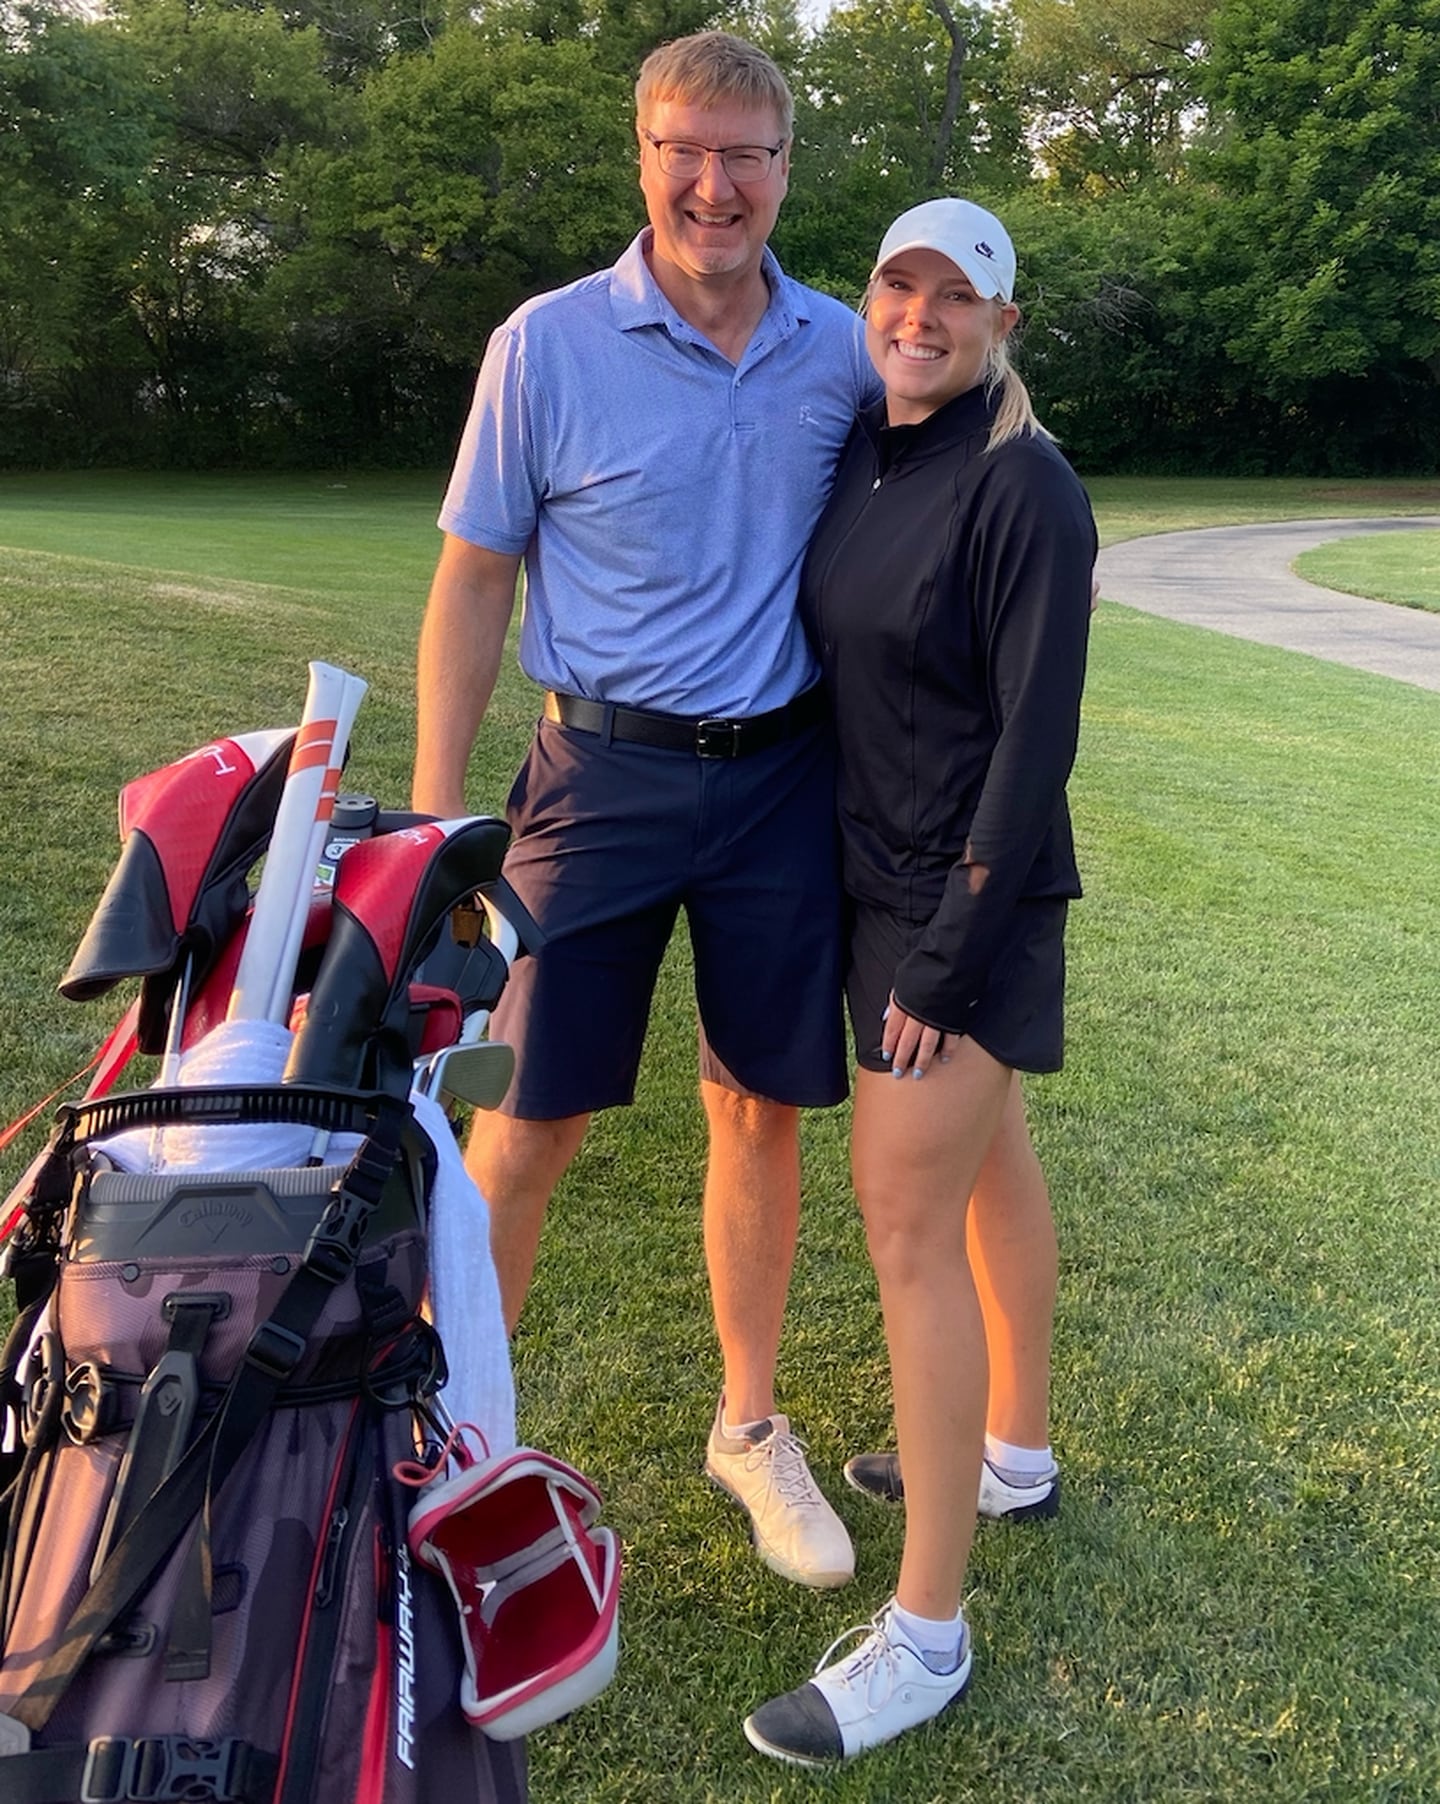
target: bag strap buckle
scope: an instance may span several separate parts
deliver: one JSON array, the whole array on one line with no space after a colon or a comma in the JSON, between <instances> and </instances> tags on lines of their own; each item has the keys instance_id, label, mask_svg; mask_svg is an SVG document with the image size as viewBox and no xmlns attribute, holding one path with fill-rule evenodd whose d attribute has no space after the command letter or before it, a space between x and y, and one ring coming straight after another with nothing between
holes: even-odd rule
<instances>
[{"instance_id":1,"label":"bag strap buckle","mask_svg":"<svg viewBox=\"0 0 1440 1804\"><path fill-rule=\"evenodd\" d=\"M306 1350L307 1342L305 1338L272 1319L267 1319L257 1326L246 1349L245 1361L278 1384L288 1379L297 1367Z\"/></svg>"},{"instance_id":2,"label":"bag strap buckle","mask_svg":"<svg viewBox=\"0 0 1440 1804\"><path fill-rule=\"evenodd\" d=\"M205 1741L177 1735L136 1739L100 1736L90 1742L81 1787L81 1804L168 1804L172 1801L203 1801L207 1804L242 1804L245 1794L237 1785L243 1755L249 1745L235 1738Z\"/></svg>"}]
</instances>

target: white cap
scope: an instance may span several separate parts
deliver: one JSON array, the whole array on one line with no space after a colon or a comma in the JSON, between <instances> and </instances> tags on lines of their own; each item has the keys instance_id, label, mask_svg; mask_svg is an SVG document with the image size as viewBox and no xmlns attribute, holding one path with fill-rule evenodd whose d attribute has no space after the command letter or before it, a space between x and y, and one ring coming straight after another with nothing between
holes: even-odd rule
<instances>
[{"instance_id":1,"label":"white cap","mask_svg":"<svg viewBox=\"0 0 1440 1804\"><path fill-rule=\"evenodd\" d=\"M884 235L871 276L871 281L892 259L915 249L930 249L948 258L968 277L980 297L1012 300L1016 266L1014 247L1003 225L993 214L966 199L940 198L919 204L899 216Z\"/></svg>"}]
</instances>

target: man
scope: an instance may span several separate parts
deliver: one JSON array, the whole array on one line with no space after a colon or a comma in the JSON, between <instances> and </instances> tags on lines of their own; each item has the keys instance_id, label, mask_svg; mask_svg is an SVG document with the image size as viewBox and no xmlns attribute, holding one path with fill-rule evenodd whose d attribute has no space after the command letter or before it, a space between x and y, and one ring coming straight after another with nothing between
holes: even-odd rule
<instances>
[{"instance_id":1,"label":"man","mask_svg":"<svg viewBox=\"0 0 1440 1804\"><path fill-rule=\"evenodd\" d=\"M446 535L421 634L415 806L441 816L463 813L466 763L495 681L522 560L527 584L520 661L548 693L537 736L509 801L514 838L506 872L548 935L545 950L516 967L495 1027L517 1049L517 1075L502 1112L478 1116L466 1159L492 1210L492 1242L509 1326L514 1327L530 1279L547 1203L597 1108L630 1102L656 970L680 906L689 916L701 1027L701 1091L710 1133L703 1233L725 1375L705 1468L749 1512L757 1548L771 1568L800 1583L832 1587L853 1576L853 1549L774 1402L774 1373L799 1214L798 1108L837 1102L845 1094L830 743L795 602L800 564L854 413L876 388L853 316L835 301L790 283L765 245L786 189L794 106L771 59L729 33L705 32L661 48L645 62L636 88L640 178L650 223L612 269L525 304L492 338L440 522Z\"/></svg>"}]
</instances>

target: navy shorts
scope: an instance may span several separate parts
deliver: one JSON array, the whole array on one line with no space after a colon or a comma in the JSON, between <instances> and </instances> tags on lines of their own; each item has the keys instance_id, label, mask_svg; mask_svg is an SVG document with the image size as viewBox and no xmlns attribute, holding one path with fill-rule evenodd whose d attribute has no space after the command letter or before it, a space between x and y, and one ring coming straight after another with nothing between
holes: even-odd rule
<instances>
[{"instance_id":1,"label":"navy shorts","mask_svg":"<svg viewBox=\"0 0 1440 1804\"><path fill-rule=\"evenodd\" d=\"M707 759L576 731L544 719L510 795L507 815L514 835L504 872L548 937L540 953L516 961L491 1031L516 1049L517 1071L502 1109L525 1119L557 1119L631 1102L658 968L681 907L688 917L701 1031L701 1074L731 1089L802 1107L834 1104L847 1094L841 995L841 910L834 814L834 759L830 730L822 725L746 758Z\"/></svg>"},{"instance_id":2,"label":"navy shorts","mask_svg":"<svg viewBox=\"0 0 1440 1804\"><path fill-rule=\"evenodd\" d=\"M1068 904L1064 898L1021 899L993 960L986 984L967 1019L965 1034L1005 1066L1032 1073L1058 1072L1063 1062L1064 938ZM882 1018L898 967L923 932L925 923L910 922L882 908L856 903L850 909L846 990L858 1065L869 1071L883 1072L890 1069L881 1056Z\"/></svg>"}]
</instances>

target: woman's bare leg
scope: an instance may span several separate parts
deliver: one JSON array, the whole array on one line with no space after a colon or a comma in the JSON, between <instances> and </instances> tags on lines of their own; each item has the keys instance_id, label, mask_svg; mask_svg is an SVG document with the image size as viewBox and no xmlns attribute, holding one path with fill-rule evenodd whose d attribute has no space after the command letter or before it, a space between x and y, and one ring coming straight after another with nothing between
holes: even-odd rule
<instances>
[{"instance_id":1,"label":"woman's bare leg","mask_svg":"<svg viewBox=\"0 0 1440 1804\"><path fill-rule=\"evenodd\" d=\"M938 1621L957 1613L974 1525L988 1392L985 1328L967 1251L967 1204L1006 1106L1012 1074L972 1041L961 1039L947 1064L934 1064L922 1081L862 1071L857 1074L851 1164L880 1290L891 1365L896 1425L906 1492L906 1532L897 1597L904 1609Z\"/></svg>"},{"instance_id":2,"label":"woman's bare leg","mask_svg":"<svg viewBox=\"0 0 1440 1804\"><path fill-rule=\"evenodd\" d=\"M1047 1185L1028 1133L1019 1076L1012 1075L1001 1119L972 1190L968 1223L968 1252L984 1323L990 1375L986 1428L992 1436L1020 1447L1041 1448L1049 1442L1049 1379L1058 1264L1057 1244Z\"/></svg>"}]
</instances>

